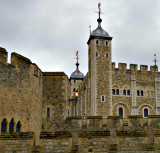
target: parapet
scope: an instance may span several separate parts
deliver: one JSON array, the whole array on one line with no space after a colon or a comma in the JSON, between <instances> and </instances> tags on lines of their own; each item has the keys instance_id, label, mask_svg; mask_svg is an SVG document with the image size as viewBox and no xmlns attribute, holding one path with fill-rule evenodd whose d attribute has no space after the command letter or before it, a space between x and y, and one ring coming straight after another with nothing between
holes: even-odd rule
<instances>
[{"instance_id":1,"label":"parapet","mask_svg":"<svg viewBox=\"0 0 160 153\"><path fill-rule=\"evenodd\" d=\"M8 55L8 53L5 48L1 48L0 46L0 62L7 63Z\"/></svg>"},{"instance_id":2,"label":"parapet","mask_svg":"<svg viewBox=\"0 0 160 153\"><path fill-rule=\"evenodd\" d=\"M28 66L33 63L27 58L14 52L11 54L11 64L15 66L16 67L16 71L19 72L20 70L24 70L25 71L27 67L28 64Z\"/></svg>"},{"instance_id":3,"label":"parapet","mask_svg":"<svg viewBox=\"0 0 160 153\"><path fill-rule=\"evenodd\" d=\"M150 70L148 70L148 65L140 65L140 70L138 69L138 65L136 64L130 64L129 69L127 69L127 63L118 63L118 68L115 67L116 63L115 65L115 62L112 62L112 69L114 74L114 72L117 73L121 73L125 74L123 73L131 74L133 72L137 72L135 71L142 72L154 72L152 73L158 72L158 66L157 65L151 66L150 65Z\"/></svg>"},{"instance_id":4,"label":"parapet","mask_svg":"<svg viewBox=\"0 0 160 153\"><path fill-rule=\"evenodd\" d=\"M43 76L68 76L63 72L43 72Z\"/></svg>"}]
</instances>

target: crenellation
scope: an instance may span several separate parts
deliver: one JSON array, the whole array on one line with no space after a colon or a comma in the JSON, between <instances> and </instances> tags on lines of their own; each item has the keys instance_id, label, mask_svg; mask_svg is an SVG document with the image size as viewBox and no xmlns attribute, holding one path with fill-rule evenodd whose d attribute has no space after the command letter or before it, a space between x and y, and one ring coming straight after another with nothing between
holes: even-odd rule
<instances>
[{"instance_id":1,"label":"crenellation","mask_svg":"<svg viewBox=\"0 0 160 153\"><path fill-rule=\"evenodd\" d=\"M138 65L136 64L130 64L130 69L134 71L138 70Z\"/></svg>"},{"instance_id":2,"label":"crenellation","mask_svg":"<svg viewBox=\"0 0 160 153\"><path fill-rule=\"evenodd\" d=\"M148 65L140 65L140 70L143 71L148 71Z\"/></svg>"},{"instance_id":3,"label":"crenellation","mask_svg":"<svg viewBox=\"0 0 160 153\"><path fill-rule=\"evenodd\" d=\"M114 72L115 66L115 62L112 62L112 69Z\"/></svg>"},{"instance_id":4,"label":"crenellation","mask_svg":"<svg viewBox=\"0 0 160 153\"><path fill-rule=\"evenodd\" d=\"M0 62L7 63L8 57L8 53L5 48L0 47Z\"/></svg>"},{"instance_id":5,"label":"crenellation","mask_svg":"<svg viewBox=\"0 0 160 153\"><path fill-rule=\"evenodd\" d=\"M158 66L156 65L152 66L150 66L150 71L153 72L158 72Z\"/></svg>"},{"instance_id":6,"label":"crenellation","mask_svg":"<svg viewBox=\"0 0 160 153\"><path fill-rule=\"evenodd\" d=\"M127 70L127 63L118 63L118 68L119 70L123 70L123 71Z\"/></svg>"}]
</instances>

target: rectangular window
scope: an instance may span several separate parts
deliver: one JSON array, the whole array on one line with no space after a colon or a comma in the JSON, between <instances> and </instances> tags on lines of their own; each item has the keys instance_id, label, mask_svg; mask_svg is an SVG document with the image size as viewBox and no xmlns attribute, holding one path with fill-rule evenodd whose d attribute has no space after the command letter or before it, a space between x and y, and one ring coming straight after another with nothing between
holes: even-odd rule
<instances>
[{"instance_id":1,"label":"rectangular window","mask_svg":"<svg viewBox=\"0 0 160 153\"><path fill-rule=\"evenodd\" d=\"M101 97L101 102L105 102L105 96L103 94Z\"/></svg>"},{"instance_id":2,"label":"rectangular window","mask_svg":"<svg viewBox=\"0 0 160 153\"><path fill-rule=\"evenodd\" d=\"M47 117L50 117L50 108L47 108Z\"/></svg>"},{"instance_id":3,"label":"rectangular window","mask_svg":"<svg viewBox=\"0 0 160 153\"><path fill-rule=\"evenodd\" d=\"M98 44L98 40L96 40L96 44Z\"/></svg>"}]
</instances>

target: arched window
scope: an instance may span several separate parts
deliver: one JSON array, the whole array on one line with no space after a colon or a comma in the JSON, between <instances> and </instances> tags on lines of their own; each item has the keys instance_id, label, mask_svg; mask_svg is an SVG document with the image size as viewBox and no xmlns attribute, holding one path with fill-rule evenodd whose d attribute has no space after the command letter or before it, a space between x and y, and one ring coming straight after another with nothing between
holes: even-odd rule
<instances>
[{"instance_id":1,"label":"arched window","mask_svg":"<svg viewBox=\"0 0 160 153\"><path fill-rule=\"evenodd\" d=\"M14 132L14 122L13 117L11 121L10 120L9 128L9 132Z\"/></svg>"},{"instance_id":2,"label":"arched window","mask_svg":"<svg viewBox=\"0 0 160 153\"><path fill-rule=\"evenodd\" d=\"M115 95L115 89L112 89L112 94Z\"/></svg>"},{"instance_id":3,"label":"arched window","mask_svg":"<svg viewBox=\"0 0 160 153\"><path fill-rule=\"evenodd\" d=\"M137 92L137 96L140 96L140 93L138 89Z\"/></svg>"},{"instance_id":4,"label":"arched window","mask_svg":"<svg viewBox=\"0 0 160 153\"><path fill-rule=\"evenodd\" d=\"M144 110L144 117L148 117L148 109L146 107Z\"/></svg>"},{"instance_id":5,"label":"arched window","mask_svg":"<svg viewBox=\"0 0 160 153\"><path fill-rule=\"evenodd\" d=\"M16 132L20 132L21 130L21 125L19 120L16 126Z\"/></svg>"},{"instance_id":6,"label":"arched window","mask_svg":"<svg viewBox=\"0 0 160 153\"><path fill-rule=\"evenodd\" d=\"M119 95L119 89L116 90L116 95Z\"/></svg>"},{"instance_id":7,"label":"arched window","mask_svg":"<svg viewBox=\"0 0 160 153\"><path fill-rule=\"evenodd\" d=\"M123 116L123 109L124 108L120 107L118 109L118 114L119 116Z\"/></svg>"},{"instance_id":8,"label":"arched window","mask_svg":"<svg viewBox=\"0 0 160 153\"><path fill-rule=\"evenodd\" d=\"M148 109L146 107L144 110L144 117L148 117Z\"/></svg>"},{"instance_id":9,"label":"arched window","mask_svg":"<svg viewBox=\"0 0 160 153\"><path fill-rule=\"evenodd\" d=\"M126 90L124 88L123 93L123 95L126 95Z\"/></svg>"},{"instance_id":10,"label":"arched window","mask_svg":"<svg viewBox=\"0 0 160 153\"><path fill-rule=\"evenodd\" d=\"M127 95L130 95L130 90L127 90Z\"/></svg>"},{"instance_id":11,"label":"arched window","mask_svg":"<svg viewBox=\"0 0 160 153\"><path fill-rule=\"evenodd\" d=\"M1 124L1 133L5 133L7 129L7 124L6 119L3 119L2 123Z\"/></svg>"},{"instance_id":12,"label":"arched window","mask_svg":"<svg viewBox=\"0 0 160 153\"><path fill-rule=\"evenodd\" d=\"M143 94L143 90L141 90L141 96L145 95Z\"/></svg>"}]
</instances>

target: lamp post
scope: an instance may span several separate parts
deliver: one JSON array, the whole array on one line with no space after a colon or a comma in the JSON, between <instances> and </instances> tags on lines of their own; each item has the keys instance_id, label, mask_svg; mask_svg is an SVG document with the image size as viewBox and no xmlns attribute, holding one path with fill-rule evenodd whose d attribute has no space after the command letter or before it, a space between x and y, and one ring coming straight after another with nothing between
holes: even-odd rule
<instances>
[{"instance_id":1,"label":"lamp post","mask_svg":"<svg viewBox=\"0 0 160 153\"><path fill-rule=\"evenodd\" d=\"M75 109L75 117L77 114L77 103L79 95L79 94L78 90L75 90L74 94L74 98L70 99L69 98L69 102L76 102L74 103Z\"/></svg>"}]
</instances>

